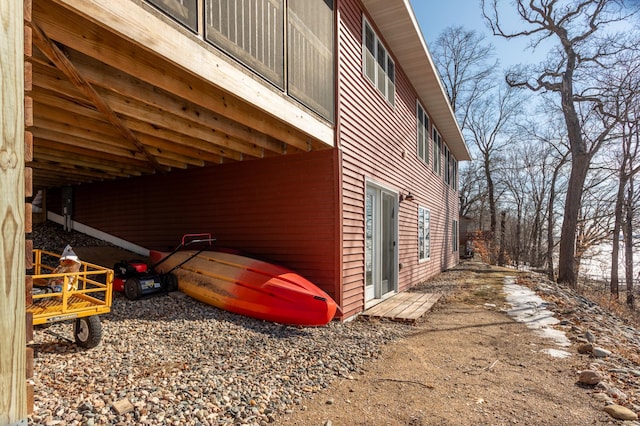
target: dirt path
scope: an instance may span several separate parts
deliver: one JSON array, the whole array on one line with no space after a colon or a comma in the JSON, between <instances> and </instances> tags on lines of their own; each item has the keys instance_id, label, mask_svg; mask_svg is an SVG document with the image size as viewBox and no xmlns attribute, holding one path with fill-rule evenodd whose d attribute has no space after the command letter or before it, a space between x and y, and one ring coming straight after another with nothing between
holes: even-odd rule
<instances>
[{"instance_id":1,"label":"dirt path","mask_svg":"<svg viewBox=\"0 0 640 426\"><path fill-rule=\"evenodd\" d=\"M279 420L277 424L296 425L563 425L616 424L602 409L602 405L589 396L590 390L576 385L577 373L589 363L571 347L572 356L564 359L555 358L540 351L546 348L554 348L554 343L535 334L524 325L513 321L503 310L506 306L502 289L503 277L513 271L493 269L478 264L459 276L458 289L439 303L415 328L415 332L407 338L385 347L381 357L369 365L363 375L334 382L332 386Z\"/></svg>"}]
</instances>

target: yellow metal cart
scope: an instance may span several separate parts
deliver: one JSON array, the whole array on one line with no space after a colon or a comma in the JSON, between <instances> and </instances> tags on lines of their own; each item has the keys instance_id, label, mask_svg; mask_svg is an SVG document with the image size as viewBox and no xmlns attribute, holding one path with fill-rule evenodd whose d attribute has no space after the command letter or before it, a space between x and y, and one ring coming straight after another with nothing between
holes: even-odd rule
<instances>
[{"instance_id":1,"label":"yellow metal cart","mask_svg":"<svg viewBox=\"0 0 640 426\"><path fill-rule=\"evenodd\" d=\"M61 257L57 254L37 249L33 251L34 257L33 292L31 304L27 306L26 311L33 313L33 324L37 325L74 320L74 334L75 342L82 348L93 348L100 343L102 336L102 327L98 315L110 312L112 299L113 270L97 265L81 261L79 272L61 273L53 273L55 266L50 266L42 261L45 259L50 263ZM56 291L52 291L50 284L54 280L62 283Z\"/></svg>"}]
</instances>

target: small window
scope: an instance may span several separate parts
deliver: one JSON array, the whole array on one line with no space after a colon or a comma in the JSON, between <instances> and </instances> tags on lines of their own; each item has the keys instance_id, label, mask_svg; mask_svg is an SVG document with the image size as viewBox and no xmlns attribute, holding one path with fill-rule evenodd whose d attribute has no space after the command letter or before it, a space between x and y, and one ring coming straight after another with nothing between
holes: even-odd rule
<instances>
[{"instance_id":1,"label":"small window","mask_svg":"<svg viewBox=\"0 0 640 426\"><path fill-rule=\"evenodd\" d=\"M427 114L422 106L418 101L417 106L417 153L419 158L428 165L429 159L429 120Z\"/></svg>"},{"instance_id":2,"label":"small window","mask_svg":"<svg viewBox=\"0 0 640 426\"><path fill-rule=\"evenodd\" d=\"M445 145L443 146L444 154L444 164L443 173L444 171L443 177L446 184L449 185L451 180L451 171L450 152L447 146Z\"/></svg>"},{"instance_id":3,"label":"small window","mask_svg":"<svg viewBox=\"0 0 640 426\"><path fill-rule=\"evenodd\" d=\"M451 186L454 191L458 191L458 163L452 153L451 155Z\"/></svg>"},{"instance_id":4,"label":"small window","mask_svg":"<svg viewBox=\"0 0 640 426\"><path fill-rule=\"evenodd\" d=\"M423 207L419 207L418 212L418 244L419 260L425 260L430 258L430 211Z\"/></svg>"},{"instance_id":5,"label":"small window","mask_svg":"<svg viewBox=\"0 0 640 426\"><path fill-rule=\"evenodd\" d=\"M458 224L458 220L453 220L452 229L452 242L453 252L458 252L459 248L459 236L458 238L459 231Z\"/></svg>"},{"instance_id":6,"label":"small window","mask_svg":"<svg viewBox=\"0 0 640 426\"><path fill-rule=\"evenodd\" d=\"M442 162L441 156L442 152L442 140L440 135L434 126L433 131L433 168L434 172L440 175L442 171L442 166L441 162Z\"/></svg>"},{"instance_id":7,"label":"small window","mask_svg":"<svg viewBox=\"0 0 640 426\"><path fill-rule=\"evenodd\" d=\"M363 72L378 90L387 100L392 105L394 105L395 97L395 65L383 44L378 38L372 28L367 21L363 19Z\"/></svg>"}]
</instances>

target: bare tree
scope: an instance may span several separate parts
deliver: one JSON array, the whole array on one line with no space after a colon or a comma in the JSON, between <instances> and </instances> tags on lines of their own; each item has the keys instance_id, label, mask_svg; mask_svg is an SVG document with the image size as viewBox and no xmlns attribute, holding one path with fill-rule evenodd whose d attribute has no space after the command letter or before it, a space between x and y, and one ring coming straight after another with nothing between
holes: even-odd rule
<instances>
[{"instance_id":1,"label":"bare tree","mask_svg":"<svg viewBox=\"0 0 640 426\"><path fill-rule=\"evenodd\" d=\"M495 168L501 151L511 142L510 124L522 111L522 105L525 99L515 90L509 86L504 86L486 94L475 102L468 118L467 132L470 139L474 141L480 155L480 159L487 184L487 194L490 219L490 231L495 244L497 225L497 191L494 179Z\"/></svg>"},{"instance_id":2,"label":"bare tree","mask_svg":"<svg viewBox=\"0 0 640 426\"><path fill-rule=\"evenodd\" d=\"M485 42L485 36L480 34L473 30L467 30L461 26L452 26L444 29L432 46L434 62L440 74L442 82L447 92L451 106L456 114L461 128L465 130L470 108L494 83L493 76L498 62L489 62L494 55L494 46Z\"/></svg>"},{"instance_id":3,"label":"bare tree","mask_svg":"<svg viewBox=\"0 0 640 426\"><path fill-rule=\"evenodd\" d=\"M584 189L583 200L577 225L577 232L575 262L575 272L579 273L583 258L588 260L591 254L596 254L601 246L610 240L611 230L613 223L614 182L611 172L604 168L600 167L593 170L589 175Z\"/></svg>"},{"instance_id":4,"label":"bare tree","mask_svg":"<svg viewBox=\"0 0 640 426\"><path fill-rule=\"evenodd\" d=\"M516 0L512 2L525 27L521 30L506 30L503 26L497 0L482 0L483 14L494 34L506 38L528 37L532 48L538 47L545 40L556 40L558 47L550 51L545 62L536 67L520 67L509 72L506 78L509 85L528 89L535 92L553 92L560 97L571 153L571 170L565 204L561 235L558 271L558 281L577 286L577 277L575 267L576 235L584 185L592 158L606 140L612 125L608 123L589 138L585 138L584 120L579 112L589 115L588 111L599 105L599 93L581 80L585 70L609 65L609 59L625 48L615 37L606 37L605 32L608 24L623 20L637 11L625 9L622 0L580 0L572 1L550 0Z\"/></svg>"},{"instance_id":5,"label":"bare tree","mask_svg":"<svg viewBox=\"0 0 640 426\"><path fill-rule=\"evenodd\" d=\"M515 230L513 238L509 238L510 245L505 243L504 238L500 239L503 246L503 251L508 251L511 259L518 265L522 259L522 249L523 243L522 234L524 209L525 205L530 198L528 175L526 171L526 156L521 155L521 146L512 145L507 149L505 165L499 170L500 178L500 184L504 186L506 191L505 195L509 201L509 206L515 206L516 213L515 224ZM530 149L529 145L525 144L525 149Z\"/></svg>"},{"instance_id":6,"label":"bare tree","mask_svg":"<svg viewBox=\"0 0 640 426\"><path fill-rule=\"evenodd\" d=\"M619 298L619 277L618 268L619 262L620 236L624 220L626 225L625 236L632 235L632 215L632 208L628 203L634 198L628 195L625 201L625 191L633 191L632 185L634 176L640 171L640 144L639 140L640 114L640 62L634 54L624 64L617 73L613 73L606 75L612 86L613 111L619 119L619 145L614 157L618 162L616 172L618 176L618 185L615 203L615 217L612 238L612 250L610 291L615 298ZM625 268L627 285L633 284L633 252L632 247L625 253L632 258L626 260ZM627 302L633 306L633 294L627 290ZM626 207L628 216L623 219L623 211Z\"/></svg>"},{"instance_id":7,"label":"bare tree","mask_svg":"<svg viewBox=\"0 0 640 426\"><path fill-rule=\"evenodd\" d=\"M460 209L459 213L461 217L472 216L480 217L478 210L478 206L486 196L486 182L484 182L482 169L479 167L479 163L475 161L462 163L460 167L459 190L460 203L459 205ZM481 222L477 227L482 228Z\"/></svg>"}]
</instances>

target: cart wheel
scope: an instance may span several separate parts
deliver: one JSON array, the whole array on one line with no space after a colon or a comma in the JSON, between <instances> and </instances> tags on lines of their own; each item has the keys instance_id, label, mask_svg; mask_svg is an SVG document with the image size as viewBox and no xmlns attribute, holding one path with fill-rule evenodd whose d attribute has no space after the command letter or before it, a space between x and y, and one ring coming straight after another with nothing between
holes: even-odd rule
<instances>
[{"instance_id":1,"label":"cart wheel","mask_svg":"<svg viewBox=\"0 0 640 426\"><path fill-rule=\"evenodd\" d=\"M74 327L74 335L76 344L81 347L87 349L95 347L100 343L102 335L102 326L99 317L94 315L94 316L83 317L75 320Z\"/></svg>"},{"instance_id":2,"label":"cart wheel","mask_svg":"<svg viewBox=\"0 0 640 426\"><path fill-rule=\"evenodd\" d=\"M167 292L173 292L178 290L178 279L173 273L169 273L164 276L165 284Z\"/></svg>"},{"instance_id":3,"label":"cart wheel","mask_svg":"<svg viewBox=\"0 0 640 426\"><path fill-rule=\"evenodd\" d=\"M142 294L142 290L141 285L139 279L135 278L136 277L132 277L127 279L124 285L124 292L126 297L130 300L136 300L140 298Z\"/></svg>"}]
</instances>

